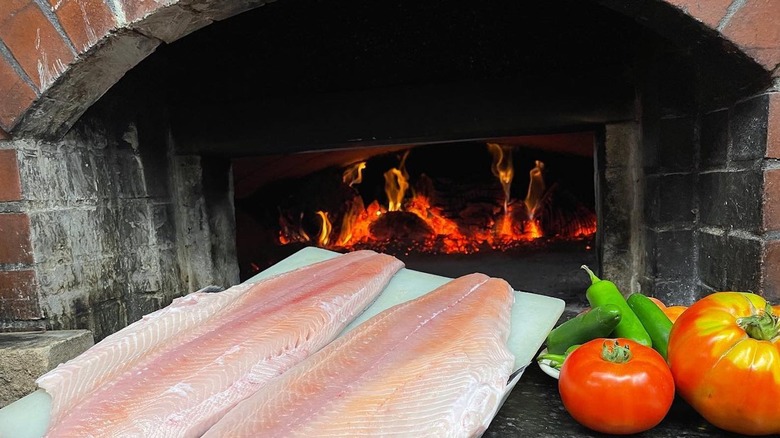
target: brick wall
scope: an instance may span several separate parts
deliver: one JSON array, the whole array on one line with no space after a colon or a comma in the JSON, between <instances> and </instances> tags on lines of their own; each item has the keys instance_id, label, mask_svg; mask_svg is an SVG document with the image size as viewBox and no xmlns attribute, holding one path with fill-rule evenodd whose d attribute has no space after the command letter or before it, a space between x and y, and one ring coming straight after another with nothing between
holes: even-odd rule
<instances>
[{"instance_id":1,"label":"brick wall","mask_svg":"<svg viewBox=\"0 0 780 438\"><path fill-rule=\"evenodd\" d=\"M715 290L747 290L761 293L775 302L780 301L777 249L780 235L774 202L780 195L776 181L776 115L772 106L776 105L777 93L773 88L743 97L713 96L707 93L707 64L694 62L687 70L688 81L679 81L682 72L649 67L643 90L642 147L645 151L642 163L644 176L644 228L646 263L641 282L644 291L672 302L686 304Z\"/></svg>"},{"instance_id":2,"label":"brick wall","mask_svg":"<svg viewBox=\"0 0 780 438\"><path fill-rule=\"evenodd\" d=\"M10 181L2 196L16 201L0 203L7 212L0 214L0 232L5 237L0 249L0 322L3 329L64 328L88 328L98 340L146 314L167 305L175 297L212 284L225 287L238 282L237 264L229 258L236 250L223 242L233 242L233 231L221 217L232 216L231 189L223 190L220 195L210 194L203 177L228 179L228 169L202 162L199 156L177 155L168 134L163 106L144 101L144 106L125 95L115 93L95 107L60 141L32 140L26 139L7 142L0 154L7 168L19 170L3 176Z\"/></svg>"},{"instance_id":3,"label":"brick wall","mask_svg":"<svg viewBox=\"0 0 780 438\"><path fill-rule=\"evenodd\" d=\"M231 206L228 191L210 191L209 181L227 178L224 164L194 156L179 156L164 126L101 107L81 116L128 71L157 48L211 23L264 4L266 0L179 0L157 1L117 0L0 0L0 297L0 327L12 329L73 326L93 328L98 339L146 311L164 305L171 297L210 282L235 281L231 259ZM751 288L776 297L780 292L780 270L774 268L780 257L780 164L780 106L775 92L754 93L737 90L716 104L707 104L694 89L667 87L657 80L642 95L641 148L630 163L611 163L632 170L642 184L630 199L643 212L626 216L634 228L640 218L644 232L624 240L633 252L628 280L657 294L689 300L713 288ZM594 4L612 9L691 51L706 39L725 52L750 60L769 75L780 76L780 2L769 0L712 1L686 0L593 0ZM696 78L668 83L707 83L706 71ZM678 77L678 72L659 72L661 77Z\"/></svg>"}]
</instances>

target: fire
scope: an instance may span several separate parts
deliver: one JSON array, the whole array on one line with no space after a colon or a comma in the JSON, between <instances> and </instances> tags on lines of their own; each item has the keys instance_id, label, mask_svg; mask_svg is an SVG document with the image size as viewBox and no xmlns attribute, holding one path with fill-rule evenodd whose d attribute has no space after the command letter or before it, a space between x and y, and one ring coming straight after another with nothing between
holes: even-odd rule
<instances>
[{"instance_id":1,"label":"fire","mask_svg":"<svg viewBox=\"0 0 780 438\"><path fill-rule=\"evenodd\" d=\"M347 186L351 187L362 182L362 173L366 166L366 162L362 161L354 164L345 169L343 173L342 180Z\"/></svg>"},{"instance_id":2,"label":"fire","mask_svg":"<svg viewBox=\"0 0 780 438\"><path fill-rule=\"evenodd\" d=\"M557 217L550 218L547 188L544 179L544 163L537 159L530 173L530 181L525 199L521 201L511 199L511 189L514 173L511 147L488 142L487 147L493 158L491 169L501 186L504 197L496 200L502 207L500 213L495 212L496 218L488 217L481 226L459 224L458 216L435 204L436 194L431 184L416 186L421 193L415 193L405 166L410 149L405 152L398 165L384 172L386 207L374 200L366 206L355 186L362 183L366 162L355 163L343 170L343 184L356 194L344 207L335 231L328 211L316 211L320 226L317 241L318 246L337 250L367 247L382 249L403 239L403 233L413 236L415 240L408 249L414 248L429 251L448 253L468 253L478 251L482 248L505 249L522 242L527 242L545 236L545 226L556 223ZM566 226L565 235L573 237L589 236L595 233L595 214L586 216ZM282 230L279 236L279 243L306 242L311 240L299 225L297 229L290 221L280 218ZM548 206L543 209L539 208L544 204Z\"/></svg>"},{"instance_id":3,"label":"fire","mask_svg":"<svg viewBox=\"0 0 780 438\"><path fill-rule=\"evenodd\" d=\"M315 213L320 217L321 221L321 225L320 232L318 239L318 244L321 246L328 246L330 239L330 234L332 230L332 226L328 217L328 212L318 211Z\"/></svg>"},{"instance_id":4,"label":"fire","mask_svg":"<svg viewBox=\"0 0 780 438\"><path fill-rule=\"evenodd\" d=\"M538 160L535 161L535 167L530 172L530 180L526 197L524 202L525 204L529 219L533 219L535 211L538 206L540 201L546 190L545 184L542 173L544 167L544 163Z\"/></svg>"},{"instance_id":5,"label":"fire","mask_svg":"<svg viewBox=\"0 0 780 438\"><path fill-rule=\"evenodd\" d=\"M402 211L402 203L409 185L407 180L399 169L395 168L392 168L384 173L385 183L385 191L388 198L388 211Z\"/></svg>"},{"instance_id":6,"label":"fire","mask_svg":"<svg viewBox=\"0 0 780 438\"><path fill-rule=\"evenodd\" d=\"M490 152L493 157L492 170L493 174L498 178L502 186L504 193L504 211L505 217L508 213L508 204L510 199L511 185L514 174L514 169L512 161L512 152L511 148L493 143L488 143L487 145Z\"/></svg>"}]
</instances>

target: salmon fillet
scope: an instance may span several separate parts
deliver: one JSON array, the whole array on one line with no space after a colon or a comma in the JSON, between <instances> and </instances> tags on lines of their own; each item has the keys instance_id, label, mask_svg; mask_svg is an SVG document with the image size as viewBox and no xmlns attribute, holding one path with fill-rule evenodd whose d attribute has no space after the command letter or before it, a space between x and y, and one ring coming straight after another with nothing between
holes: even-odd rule
<instances>
[{"instance_id":1,"label":"salmon fillet","mask_svg":"<svg viewBox=\"0 0 780 438\"><path fill-rule=\"evenodd\" d=\"M215 294L192 294L107 338L81 356L43 376L37 383L52 395L54 416L47 436L111 436L176 437L199 436L237 403L329 342L373 301L403 264L393 257L369 251L357 251L270 278L250 286L240 286Z\"/></svg>"},{"instance_id":2,"label":"salmon fillet","mask_svg":"<svg viewBox=\"0 0 780 438\"><path fill-rule=\"evenodd\" d=\"M510 317L514 294L507 282L480 274L472 274L452 281L422 297L386 310L335 341L247 399L237 405L207 432L203 437L279 437L382 436L417 437L465 437L478 435L486 429L499 407L515 359L506 345L510 330Z\"/></svg>"}]
</instances>

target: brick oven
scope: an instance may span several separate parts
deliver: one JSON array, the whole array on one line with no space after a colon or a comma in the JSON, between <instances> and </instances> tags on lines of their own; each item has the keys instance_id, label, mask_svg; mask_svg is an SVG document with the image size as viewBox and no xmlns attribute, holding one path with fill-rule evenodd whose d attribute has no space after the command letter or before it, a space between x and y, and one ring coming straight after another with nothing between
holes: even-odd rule
<instances>
[{"instance_id":1,"label":"brick oven","mask_svg":"<svg viewBox=\"0 0 780 438\"><path fill-rule=\"evenodd\" d=\"M532 138L548 152L550 140L586 133L590 143L577 143L578 153L592 158L594 205L599 220L594 253L601 271L625 290L641 291L683 305L715 290L751 290L780 301L780 40L780 3L769 1L608 0L536 2L382 2L283 0L278 2L201 0L9 0L0 9L0 330L89 328L98 340L182 295L209 285L228 286L239 281L234 161L261 157L261 174L274 173L273 155L288 160L317 153L316 169L338 161L323 150L352 157L410 144L434 144L495 138Z\"/></svg>"}]
</instances>

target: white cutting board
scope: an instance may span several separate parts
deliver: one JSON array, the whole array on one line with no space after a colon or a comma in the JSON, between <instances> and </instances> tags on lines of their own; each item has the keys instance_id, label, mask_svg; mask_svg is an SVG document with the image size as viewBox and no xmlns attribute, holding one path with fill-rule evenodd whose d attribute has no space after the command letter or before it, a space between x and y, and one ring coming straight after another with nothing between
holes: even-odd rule
<instances>
[{"instance_id":1,"label":"white cutting board","mask_svg":"<svg viewBox=\"0 0 780 438\"><path fill-rule=\"evenodd\" d=\"M524 292L516 292L515 301L512 311L509 347L515 356L515 371L522 369L529 364L562 313L565 303L560 299ZM42 389L0 409L0 438L39 438L43 436L49 422L50 397ZM371 317L390 307L425 294L450 280L449 278L406 269L402 269L392 279L382 293L373 304L344 330L345 333ZM314 247L306 247L246 281L246 283L253 283L265 278L337 256L338 253ZM523 373L519 372L508 385L504 397L504 401Z\"/></svg>"}]
</instances>

